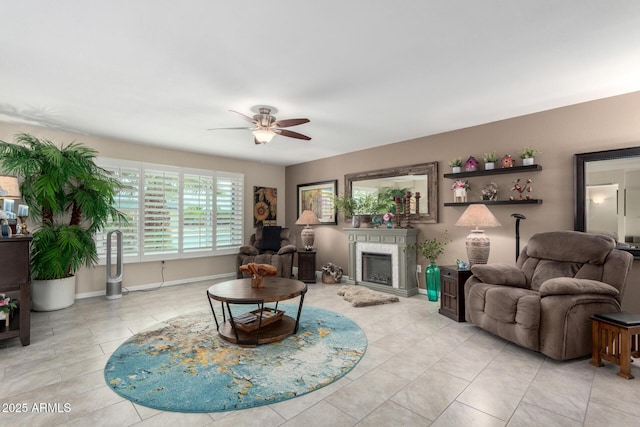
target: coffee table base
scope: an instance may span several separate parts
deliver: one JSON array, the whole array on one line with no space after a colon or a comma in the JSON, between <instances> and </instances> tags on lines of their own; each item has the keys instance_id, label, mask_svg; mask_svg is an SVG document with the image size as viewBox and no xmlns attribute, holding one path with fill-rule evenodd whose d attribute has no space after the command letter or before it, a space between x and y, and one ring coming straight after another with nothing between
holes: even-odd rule
<instances>
[{"instance_id":1,"label":"coffee table base","mask_svg":"<svg viewBox=\"0 0 640 427\"><path fill-rule=\"evenodd\" d=\"M265 344L280 341L294 333L296 328L296 320L289 316L285 315L280 320L269 325L263 326L257 330L246 332L238 329L234 330L231 324L228 320L220 325L218 332L220 336L225 340L243 347L256 347L257 344ZM236 340L236 331L238 338Z\"/></svg>"}]
</instances>

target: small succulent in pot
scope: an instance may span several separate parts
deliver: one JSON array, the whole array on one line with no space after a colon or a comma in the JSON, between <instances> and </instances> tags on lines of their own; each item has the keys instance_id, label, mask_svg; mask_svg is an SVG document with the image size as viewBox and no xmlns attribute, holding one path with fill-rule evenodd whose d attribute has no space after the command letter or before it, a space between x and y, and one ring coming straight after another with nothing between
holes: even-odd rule
<instances>
[{"instance_id":1,"label":"small succulent in pot","mask_svg":"<svg viewBox=\"0 0 640 427\"><path fill-rule=\"evenodd\" d=\"M537 155L541 153L540 151L533 147L528 146L523 149L523 151L518 156L522 159L531 158L535 158Z\"/></svg>"},{"instance_id":2,"label":"small succulent in pot","mask_svg":"<svg viewBox=\"0 0 640 427\"><path fill-rule=\"evenodd\" d=\"M494 152L485 153L482 155L482 159L484 163L494 163L498 161L498 157L496 153L497 152L492 151Z\"/></svg>"},{"instance_id":3,"label":"small succulent in pot","mask_svg":"<svg viewBox=\"0 0 640 427\"><path fill-rule=\"evenodd\" d=\"M453 168L454 167L460 167L463 165L463 161L462 158L458 157L456 158L455 158L449 162L449 166Z\"/></svg>"}]
</instances>

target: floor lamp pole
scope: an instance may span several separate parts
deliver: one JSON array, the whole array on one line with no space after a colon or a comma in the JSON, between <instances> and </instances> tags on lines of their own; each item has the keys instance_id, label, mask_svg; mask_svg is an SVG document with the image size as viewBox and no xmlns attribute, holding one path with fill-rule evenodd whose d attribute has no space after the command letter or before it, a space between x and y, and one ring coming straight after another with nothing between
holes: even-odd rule
<instances>
[{"instance_id":1,"label":"floor lamp pole","mask_svg":"<svg viewBox=\"0 0 640 427\"><path fill-rule=\"evenodd\" d=\"M520 220L527 218L523 215L518 213L514 213L510 216L516 218L515 228L516 238L516 252L515 254L516 262L518 261L520 250L520 230L519 232Z\"/></svg>"}]
</instances>

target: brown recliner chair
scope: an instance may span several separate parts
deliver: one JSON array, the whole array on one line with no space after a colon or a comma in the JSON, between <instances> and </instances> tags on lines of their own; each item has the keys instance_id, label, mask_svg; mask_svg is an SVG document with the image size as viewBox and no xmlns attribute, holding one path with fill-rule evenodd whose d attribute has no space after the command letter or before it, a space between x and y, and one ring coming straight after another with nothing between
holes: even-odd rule
<instances>
[{"instance_id":1,"label":"brown recliner chair","mask_svg":"<svg viewBox=\"0 0 640 427\"><path fill-rule=\"evenodd\" d=\"M556 360L567 360L591 354L591 315L598 313L618 312L633 260L631 253L615 249L617 243L609 236L573 231L559 231L534 234L519 256L516 266L505 264L474 265L471 269L473 274L465 283L466 320L498 336L532 350L538 351Z\"/></svg>"},{"instance_id":2,"label":"brown recliner chair","mask_svg":"<svg viewBox=\"0 0 640 427\"><path fill-rule=\"evenodd\" d=\"M268 264L275 266L278 270L277 276L291 279L294 257L297 250L295 236L288 228L282 228L278 226L258 227L255 233L251 235L249 245L241 247L236 257L236 264L237 278L250 277L239 270L240 266L251 263Z\"/></svg>"}]
</instances>

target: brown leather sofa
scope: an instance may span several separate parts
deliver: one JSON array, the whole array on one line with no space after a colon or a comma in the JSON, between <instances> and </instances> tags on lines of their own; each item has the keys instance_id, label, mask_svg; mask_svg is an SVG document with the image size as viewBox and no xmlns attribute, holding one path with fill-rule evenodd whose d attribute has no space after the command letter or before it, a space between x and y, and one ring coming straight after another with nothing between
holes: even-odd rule
<instances>
[{"instance_id":1,"label":"brown leather sofa","mask_svg":"<svg viewBox=\"0 0 640 427\"><path fill-rule=\"evenodd\" d=\"M241 247L236 257L236 264L237 278L250 277L239 270L240 266L251 263L268 264L275 266L278 270L277 276L287 278L291 278L294 259L294 254L297 252L295 235L287 228L282 228L278 226L270 226L266 227L258 227L255 233L251 235L249 245Z\"/></svg>"},{"instance_id":2,"label":"brown leather sofa","mask_svg":"<svg viewBox=\"0 0 640 427\"><path fill-rule=\"evenodd\" d=\"M609 236L572 231L558 231L534 234L518 258L517 265L499 264L474 265L471 269L473 274L465 283L465 310L466 320L494 334L519 345L542 353L556 360L566 360L591 355L591 314L621 311L621 302L633 260L632 254L616 249L616 241Z\"/></svg>"}]
</instances>

